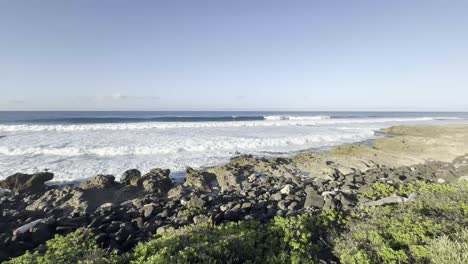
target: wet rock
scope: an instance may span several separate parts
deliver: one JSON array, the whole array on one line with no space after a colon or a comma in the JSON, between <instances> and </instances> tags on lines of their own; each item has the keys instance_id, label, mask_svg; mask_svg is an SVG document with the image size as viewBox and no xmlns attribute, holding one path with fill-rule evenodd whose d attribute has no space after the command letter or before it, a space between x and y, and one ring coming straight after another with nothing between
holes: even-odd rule
<instances>
[{"instance_id":1,"label":"wet rock","mask_svg":"<svg viewBox=\"0 0 468 264\"><path fill-rule=\"evenodd\" d=\"M135 169L131 169L124 172L120 179L120 182L126 185L137 186L138 180L141 176L141 172L139 170Z\"/></svg>"},{"instance_id":2,"label":"wet rock","mask_svg":"<svg viewBox=\"0 0 468 264\"><path fill-rule=\"evenodd\" d=\"M17 173L8 177L4 180L0 181L0 187L18 193L36 193L46 191L48 187L44 183L53 179L54 174L47 172L40 172L42 173L30 174Z\"/></svg>"}]
</instances>

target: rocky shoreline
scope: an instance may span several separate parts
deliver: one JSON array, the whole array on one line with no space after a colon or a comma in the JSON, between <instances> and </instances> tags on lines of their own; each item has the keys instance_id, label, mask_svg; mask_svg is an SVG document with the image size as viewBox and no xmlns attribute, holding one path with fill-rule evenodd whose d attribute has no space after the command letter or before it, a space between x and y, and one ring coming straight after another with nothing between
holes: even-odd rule
<instances>
[{"instance_id":1,"label":"rocky shoreline","mask_svg":"<svg viewBox=\"0 0 468 264\"><path fill-rule=\"evenodd\" d=\"M377 183L394 186L417 181L425 181L435 183L446 183L468 179L468 126L447 126L443 127L395 127L385 131L397 136L377 140L373 146L355 145L338 147L327 153L303 153L291 158L278 158L268 159L242 155L223 166L198 171L188 167L185 182L175 185L169 177L170 171L157 168L145 174L135 169L126 171L117 182L113 175L99 175L76 186L49 186L44 183L53 179L53 173L45 172L30 175L18 173L0 181L0 208L2 213L0 223L0 262L23 254L27 251L41 251L45 242L57 234L66 235L81 227L88 227L96 236L96 242L106 248L114 249L121 253L130 251L140 242L147 241L153 234L163 232L168 229L209 222L219 224L232 221L251 220L266 222L277 216L292 216L329 209L346 211L358 206L376 206L395 203L403 203L416 198L416 193L406 196L392 196L373 201L361 195Z\"/></svg>"}]
</instances>

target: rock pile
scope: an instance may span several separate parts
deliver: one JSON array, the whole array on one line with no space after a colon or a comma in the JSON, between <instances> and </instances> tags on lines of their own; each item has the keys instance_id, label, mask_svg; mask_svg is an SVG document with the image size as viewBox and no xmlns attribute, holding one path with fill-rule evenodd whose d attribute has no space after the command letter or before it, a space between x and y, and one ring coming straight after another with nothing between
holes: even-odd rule
<instances>
[{"instance_id":1,"label":"rock pile","mask_svg":"<svg viewBox=\"0 0 468 264\"><path fill-rule=\"evenodd\" d=\"M144 175L138 170L125 171L118 183L113 175L99 175L84 182L77 186L48 186L43 183L53 179L53 174L48 172L35 174L15 174L0 182L0 261L23 254L27 250L33 250L56 234L67 234L81 227L89 227L97 236L98 243L110 248L124 252L133 248L138 242L146 240L152 235L171 227L175 228L191 224L211 221L216 224L228 221L248 220L267 221L276 216L291 216L310 211L329 209L347 210L360 204L365 204L370 202L358 197L376 182L393 185L419 180L435 182L450 182L468 175L468 156L458 158L453 163L433 162L409 167L391 168L377 165L363 173L357 169L345 174L335 169L331 177L323 178L305 174L288 166L289 159L258 159L249 156L239 158L225 166L203 170L188 168L185 182L175 187L169 177L169 170L155 169ZM381 203L407 201L400 197L391 197ZM331 162L325 166L334 166Z\"/></svg>"}]
</instances>

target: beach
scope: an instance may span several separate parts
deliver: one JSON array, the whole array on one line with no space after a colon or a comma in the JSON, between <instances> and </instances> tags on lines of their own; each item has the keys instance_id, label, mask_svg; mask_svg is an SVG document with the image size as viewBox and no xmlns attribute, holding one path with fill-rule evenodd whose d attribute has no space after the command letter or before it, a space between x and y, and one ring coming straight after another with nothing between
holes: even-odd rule
<instances>
[{"instance_id":1,"label":"beach","mask_svg":"<svg viewBox=\"0 0 468 264\"><path fill-rule=\"evenodd\" d=\"M413 195L371 198L364 195L376 184L396 187L421 182L444 185L466 181L468 177L468 125L440 125L436 126L397 126L384 129L384 134L370 143L355 143L334 147L327 151L313 152L302 152L285 157L261 157L250 155L238 155L225 164L198 169L186 168L185 179L178 183L171 180L170 171L164 168L154 168L146 174L131 168L121 175L101 175L87 179L76 185L51 185L55 178L52 171L32 174L16 174L0 181L1 191L0 206L2 213L0 243L0 260L21 255L27 250L34 250L57 234L65 235L85 226L96 235L96 242L104 248L116 249L119 254L132 251L137 243L147 241L154 234L164 234L167 230L180 229L187 226L208 223L215 225L240 221L255 221L266 223L277 217L292 217L329 210L348 212L362 206L379 206L402 203L417 196L416 191ZM323 258L331 262L334 258L323 254Z\"/></svg>"}]
</instances>

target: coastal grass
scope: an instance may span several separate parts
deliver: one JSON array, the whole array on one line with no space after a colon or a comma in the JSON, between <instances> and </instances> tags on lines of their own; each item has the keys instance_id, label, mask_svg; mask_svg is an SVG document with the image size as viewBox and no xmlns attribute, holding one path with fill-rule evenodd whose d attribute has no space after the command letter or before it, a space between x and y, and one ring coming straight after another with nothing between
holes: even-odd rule
<instances>
[{"instance_id":1,"label":"coastal grass","mask_svg":"<svg viewBox=\"0 0 468 264\"><path fill-rule=\"evenodd\" d=\"M364 195L371 200L395 194L407 195L416 191L419 195L416 201L395 205L368 207L357 207L350 211L344 212L330 210L289 217L277 217L266 223L251 221L230 222L217 225L206 223L168 230L155 236L147 242L138 244L133 251L120 255L98 247L92 234L82 228L66 236L57 236L46 244L43 249L33 253L28 253L7 263L151 263L318 263L322 260L343 263L438 263L451 264L466 263L468 259L468 187L466 183L446 184L415 182L410 184L394 186L390 185L376 185Z\"/></svg>"}]
</instances>

